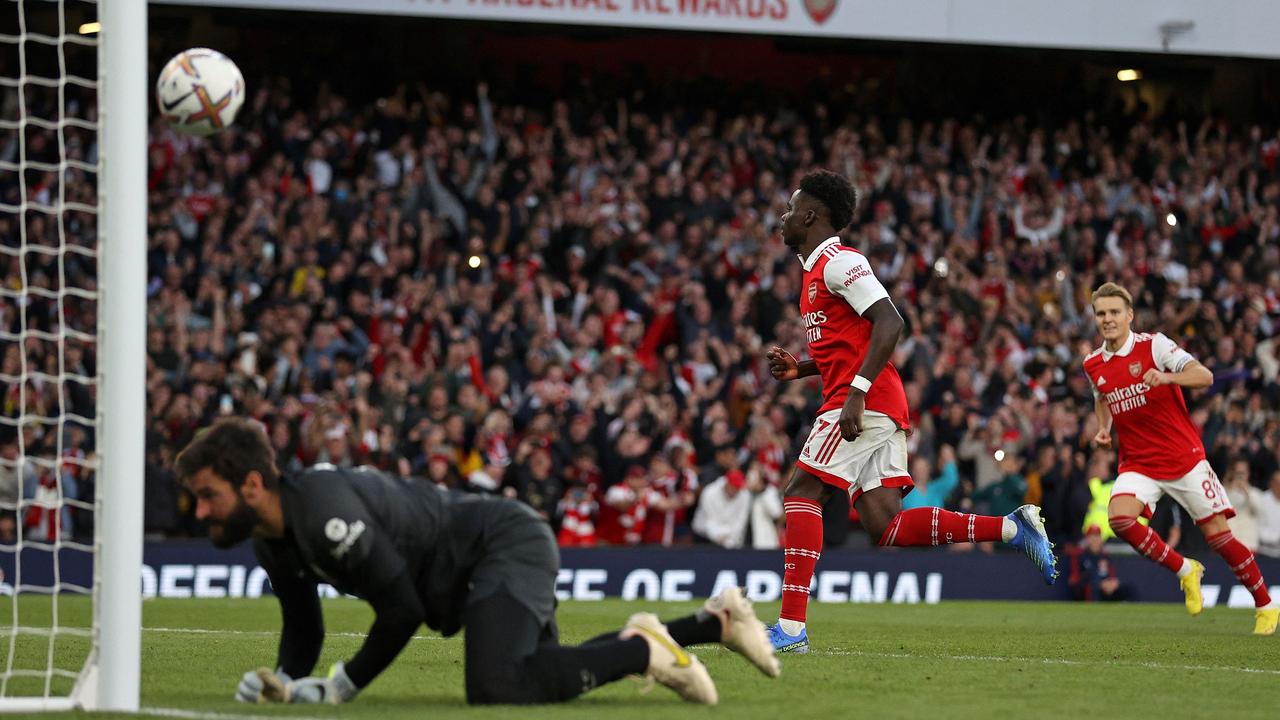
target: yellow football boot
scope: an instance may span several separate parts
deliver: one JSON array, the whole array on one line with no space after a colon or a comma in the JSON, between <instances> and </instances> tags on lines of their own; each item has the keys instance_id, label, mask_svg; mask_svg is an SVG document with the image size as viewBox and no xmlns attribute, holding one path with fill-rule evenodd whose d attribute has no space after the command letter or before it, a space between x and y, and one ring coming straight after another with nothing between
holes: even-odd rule
<instances>
[{"instance_id":1,"label":"yellow football boot","mask_svg":"<svg viewBox=\"0 0 1280 720\"><path fill-rule=\"evenodd\" d=\"M1188 558L1192 569L1187 575L1179 579L1180 586L1185 596L1185 605L1189 614L1193 616L1199 615L1202 611L1203 605L1201 590L1201 582L1204 572L1204 566L1198 561Z\"/></svg>"}]
</instances>

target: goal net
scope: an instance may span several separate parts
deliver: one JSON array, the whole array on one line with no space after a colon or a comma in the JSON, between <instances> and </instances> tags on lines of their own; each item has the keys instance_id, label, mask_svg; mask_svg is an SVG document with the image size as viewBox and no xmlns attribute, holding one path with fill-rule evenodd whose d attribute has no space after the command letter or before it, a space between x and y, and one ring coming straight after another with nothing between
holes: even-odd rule
<instances>
[{"instance_id":1,"label":"goal net","mask_svg":"<svg viewBox=\"0 0 1280 720\"><path fill-rule=\"evenodd\" d=\"M0 276L0 419L0 712L71 709L137 709L140 620L141 456L145 246L143 158L145 151L145 48L125 54L107 44L145 46L145 0L4 0L0 15Z\"/></svg>"}]
</instances>

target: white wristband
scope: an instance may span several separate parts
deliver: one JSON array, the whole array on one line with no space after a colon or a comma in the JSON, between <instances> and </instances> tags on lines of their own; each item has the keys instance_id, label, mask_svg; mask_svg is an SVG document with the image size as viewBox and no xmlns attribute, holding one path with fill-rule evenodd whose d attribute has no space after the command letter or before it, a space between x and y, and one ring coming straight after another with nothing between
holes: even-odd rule
<instances>
[{"instance_id":1,"label":"white wristband","mask_svg":"<svg viewBox=\"0 0 1280 720\"><path fill-rule=\"evenodd\" d=\"M851 387L858 389L865 393L868 392L872 385L872 381L860 375L856 375L851 384Z\"/></svg>"}]
</instances>

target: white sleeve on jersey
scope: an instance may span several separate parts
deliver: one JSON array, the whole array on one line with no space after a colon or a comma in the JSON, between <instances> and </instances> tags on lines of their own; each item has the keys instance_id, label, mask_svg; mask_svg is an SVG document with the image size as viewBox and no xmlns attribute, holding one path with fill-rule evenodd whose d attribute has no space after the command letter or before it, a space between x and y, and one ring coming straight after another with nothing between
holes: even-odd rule
<instances>
[{"instance_id":1,"label":"white sleeve on jersey","mask_svg":"<svg viewBox=\"0 0 1280 720\"><path fill-rule=\"evenodd\" d=\"M1168 372L1181 372L1187 364L1194 360L1193 356L1179 347L1169 338L1162 333L1155 333L1152 338L1152 352L1153 360L1158 369Z\"/></svg>"},{"instance_id":2,"label":"white sleeve on jersey","mask_svg":"<svg viewBox=\"0 0 1280 720\"><path fill-rule=\"evenodd\" d=\"M874 274L867 259L859 252L841 252L828 261L824 270L824 280L830 292L844 298L854 309L860 315L876 302L890 296Z\"/></svg>"}]
</instances>

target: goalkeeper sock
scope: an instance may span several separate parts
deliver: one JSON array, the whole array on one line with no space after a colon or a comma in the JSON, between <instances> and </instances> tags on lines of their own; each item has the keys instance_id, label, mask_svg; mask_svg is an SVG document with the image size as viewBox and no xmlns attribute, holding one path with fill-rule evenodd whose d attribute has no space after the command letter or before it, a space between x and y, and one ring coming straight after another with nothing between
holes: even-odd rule
<instances>
[{"instance_id":1,"label":"goalkeeper sock","mask_svg":"<svg viewBox=\"0 0 1280 720\"><path fill-rule=\"evenodd\" d=\"M678 644L684 647L701 644L717 643L721 641L724 629L719 618L701 609L696 614L676 619L665 623L669 633Z\"/></svg>"},{"instance_id":2,"label":"goalkeeper sock","mask_svg":"<svg viewBox=\"0 0 1280 720\"><path fill-rule=\"evenodd\" d=\"M697 613L665 622L669 633L676 642L683 647L700 644L720 643L723 635L723 627L720 619L700 608ZM613 642L618 640L618 632L614 631L598 635L584 642L582 646Z\"/></svg>"},{"instance_id":3,"label":"goalkeeper sock","mask_svg":"<svg viewBox=\"0 0 1280 720\"><path fill-rule=\"evenodd\" d=\"M578 646L543 645L525 660L526 665L532 674L542 679L538 686L554 692L549 701L572 699L601 685L623 678L628 675L645 673L649 664L649 645L642 636L619 640L615 631L611 642L598 641Z\"/></svg>"}]
</instances>

